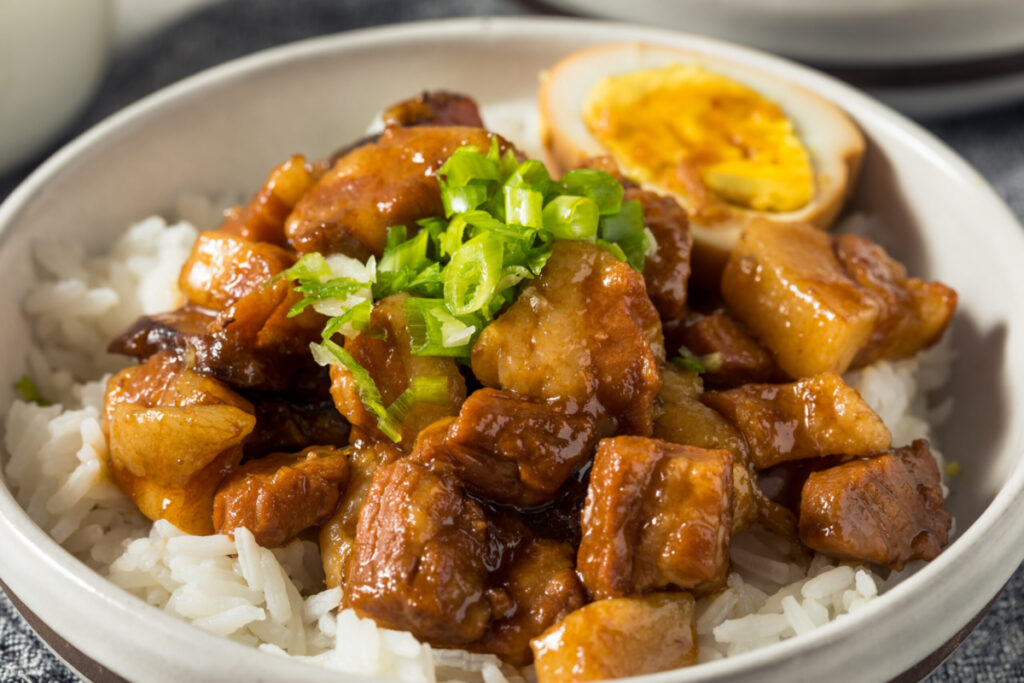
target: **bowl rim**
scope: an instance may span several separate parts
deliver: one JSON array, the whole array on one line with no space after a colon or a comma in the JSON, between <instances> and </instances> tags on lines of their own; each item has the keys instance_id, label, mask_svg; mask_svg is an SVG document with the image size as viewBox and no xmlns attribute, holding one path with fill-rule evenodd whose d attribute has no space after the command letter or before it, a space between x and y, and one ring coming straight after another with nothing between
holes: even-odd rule
<instances>
[{"instance_id":1,"label":"bowl rim","mask_svg":"<svg viewBox=\"0 0 1024 683\"><path fill-rule=\"evenodd\" d=\"M567 34L578 43L587 34L607 35L610 40L639 40L673 45L756 68L821 94L855 116L891 133L943 173L959 180L971 198L997 218L990 227L1009 252L1024 254L1024 227L979 173L936 137L900 114L828 76L767 53L718 40L634 24L552 17L475 17L391 25L315 37L250 54L213 67L162 88L104 119L57 151L21 183L0 206L0 249L9 238L21 214L48 184L73 169L95 149L161 115L165 106L199 97L212 88L258 76L264 69L293 68L310 59L408 40L443 42L481 34L497 39L540 35L556 39ZM1024 459L1018 451L1012 472L984 511L936 559L855 614L779 644L701 666L645 676L643 681L683 681L707 677L723 680L774 672L788 660L804 660L832 650L850 636L884 623L890 613L921 608L933 583L966 572L982 548L991 555L993 537L1002 539L998 566L985 584L983 599L973 599L974 613L991 598L1024 558L1024 544L1006 543L1007 539L1024 540ZM93 607L105 607L112 615L202 646L204 651L229 651L233 657L255 656L261 671L282 677L299 673L316 678L319 670L337 680L339 673L268 655L203 631L144 603L77 560L29 518L0 477L0 538L12 540L49 572L81 591ZM901 650L896 659L904 669L934 650L963 625L959 623L930 631L931 636ZM0 560L7 582L30 607L29 597L19 587L26 577L13 573L7 560ZM351 680L371 680L349 674ZM936 616L950 612L930 610ZM73 634L61 634L74 643Z\"/></svg>"}]
</instances>

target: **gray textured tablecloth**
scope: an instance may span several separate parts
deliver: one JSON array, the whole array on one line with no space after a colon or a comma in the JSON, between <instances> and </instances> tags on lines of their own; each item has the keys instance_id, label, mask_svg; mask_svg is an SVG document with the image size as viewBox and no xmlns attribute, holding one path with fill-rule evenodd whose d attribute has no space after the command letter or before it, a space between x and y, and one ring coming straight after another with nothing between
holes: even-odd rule
<instances>
[{"instance_id":1,"label":"gray textured tablecloth","mask_svg":"<svg viewBox=\"0 0 1024 683\"><path fill-rule=\"evenodd\" d=\"M211 6L157 33L148 41L115 54L100 92L62 142L135 100L198 71L248 53L303 38L386 23L470 15L527 14L542 11L544 6L511 0L309 0L291 3L269 0L234 0ZM1024 681L1024 568L1019 568L995 604L964 644L928 680L932 683L951 681ZM929 124L929 128L975 165L1019 215L1024 219L1024 104L993 112ZM49 652L0 591L0 683L15 681L78 681L78 677ZM4 198L46 154L0 178L0 199Z\"/></svg>"}]
</instances>

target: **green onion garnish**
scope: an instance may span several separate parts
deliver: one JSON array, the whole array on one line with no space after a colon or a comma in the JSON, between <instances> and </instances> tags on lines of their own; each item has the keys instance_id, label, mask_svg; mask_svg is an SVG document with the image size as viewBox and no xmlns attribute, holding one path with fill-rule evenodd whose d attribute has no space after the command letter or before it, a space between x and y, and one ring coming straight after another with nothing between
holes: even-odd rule
<instances>
[{"instance_id":1,"label":"green onion garnish","mask_svg":"<svg viewBox=\"0 0 1024 683\"><path fill-rule=\"evenodd\" d=\"M379 391L370 374L332 338L339 333L347 337L375 332L369 325L373 303L398 292L411 294L403 306L414 355L449 357L468 364L472 346L485 326L516 299L524 286L544 268L556 239L584 240L600 246L642 273L646 253L654 247L638 201L623 202L623 189L613 176L599 170L581 169L568 172L559 182L553 181L543 163L533 160L519 162L510 148L502 154L496 136L486 153L471 145L458 148L436 173L445 215L419 220L412 232L405 226L391 226L380 261L371 258L364 264L343 255L308 254L274 280L288 278L304 297L291 310L295 316L309 307L329 317L323 332L323 343L311 345L317 362L341 364L351 372L364 404L377 419L380 430L397 442L404 417L420 402L446 402L448 389L442 378L413 378L413 384L390 406L384 407Z\"/></svg>"},{"instance_id":2,"label":"green onion garnish","mask_svg":"<svg viewBox=\"0 0 1024 683\"><path fill-rule=\"evenodd\" d=\"M35 382L27 375L23 375L13 386L23 401L34 403L41 406L51 406L51 402L42 397Z\"/></svg>"}]
</instances>

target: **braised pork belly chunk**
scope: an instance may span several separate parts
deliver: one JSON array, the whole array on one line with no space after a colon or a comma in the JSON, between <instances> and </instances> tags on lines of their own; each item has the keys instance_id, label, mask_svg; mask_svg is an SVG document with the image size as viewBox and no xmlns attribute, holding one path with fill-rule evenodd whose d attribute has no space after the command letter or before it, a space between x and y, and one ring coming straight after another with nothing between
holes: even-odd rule
<instances>
[{"instance_id":1,"label":"braised pork belly chunk","mask_svg":"<svg viewBox=\"0 0 1024 683\"><path fill-rule=\"evenodd\" d=\"M105 422L109 437L111 470L115 481L132 499L142 513L151 519L166 519L187 533L204 534L213 533L212 510L215 492L222 480L236 468L242 459L242 443L255 426L252 405L218 381L191 371L169 354L157 354L144 364L129 368L111 377L107 384Z\"/></svg>"},{"instance_id":2,"label":"braised pork belly chunk","mask_svg":"<svg viewBox=\"0 0 1024 683\"><path fill-rule=\"evenodd\" d=\"M642 208L645 225L655 240L656 248L645 262L644 278L648 295L663 320L667 322L679 319L685 314L689 279L692 242L686 214L675 199L641 189L626 189L624 201L638 201Z\"/></svg>"},{"instance_id":3,"label":"braised pork belly chunk","mask_svg":"<svg viewBox=\"0 0 1024 683\"><path fill-rule=\"evenodd\" d=\"M228 211L220 232L241 237L247 240L272 244L283 247L288 246L283 224L297 202L315 183L326 169L322 164L309 164L302 155L294 155L272 171L262 187L245 207L236 207Z\"/></svg>"},{"instance_id":4,"label":"braised pork belly chunk","mask_svg":"<svg viewBox=\"0 0 1024 683\"><path fill-rule=\"evenodd\" d=\"M406 392L417 378L439 379L446 387L444 401L436 403L417 401L403 419L398 447L406 452L410 451L417 435L423 428L441 418L456 414L466 395L465 381L453 358L414 355L412 351L404 307L408 295L398 294L377 302L368 322L369 332L347 339L344 349L367 371L377 387L385 405L390 405ZM379 431L376 417L367 409L357 382L350 371L340 365L332 365L330 370L332 382L331 393L338 411L353 425L377 440L389 438Z\"/></svg>"},{"instance_id":5,"label":"braised pork belly chunk","mask_svg":"<svg viewBox=\"0 0 1024 683\"><path fill-rule=\"evenodd\" d=\"M472 370L483 384L539 399L560 399L592 412L599 418L598 435L614 432L649 435L653 425L653 402L661 383L658 368L665 356L659 316L648 298L642 276L598 246L578 241L558 241L540 276L526 287L516 302L483 331L472 350Z\"/></svg>"},{"instance_id":6,"label":"braised pork belly chunk","mask_svg":"<svg viewBox=\"0 0 1024 683\"><path fill-rule=\"evenodd\" d=\"M847 236L835 238L809 227L756 225L746 229L733 250L722 277L721 292L731 312L772 352L781 368L792 377L799 378L830 371L840 373L853 366L879 358L900 358L933 344L948 325L956 307L956 293L944 285L906 278L904 269L890 259L880 247L860 238Z\"/></svg>"},{"instance_id":7,"label":"braised pork belly chunk","mask_svg":"<svg viewBox=\"0 0 1024 683\"><path fill-rule=\"evenodd\" d=\"M273 547L283 544L304 530L319 524L334 512L348 478L348 461L346 453L333 447L312 447L295 454L278 453L245 463L225 479L216 492L213 510L213 524L216 532L231 534L239 527L247 528L262 547Z\"/></svg>"},{"instance_id":8,"label":"braised pork belly chunk","mask_svg":"<svg viewBox=\"0 0 1024 683\"><path fill-rule=\"evenodd\" d=\"M785 461L839 454L855 456L874 454L890 446L891 434L880 418L855 390L834 373L825 373L793 383L779 385L763 384L750 384L724 391L705 392L700 399L730 420L744 436L750 448L751 458L756 469L760 470Z\"/></svg>"},{"instance_id":9,"label":"braised pork belly chunk","mask_svg":"<svg viewBox=\"0 0 1024 683\"><path fill-rule=\"evenodd\" d=\"M416 449L415 457L431 460L440 459L451 466L470 491L489 500L526 507L550 501L572 473L591 457L594 446L595 421L590 415L579 413L573 414L557 402L544 402L532 400L499 390L484 388L473 393L464 403L457 418L443 426L443 437L438 440L428 439Z\"/></svg>"},{"instance_id":10,"label":"braised pork belly chunk","mask_svg":"<svg viewBox=\"0 0 1024 683\"><path fill-rule=\"evenodd\" d=\"M481 128L485 128L476 103L472 98L460 94L446 91L426 91L414 97L395 104L385 110L381 116L384 126L414 126L418 125L459 126Z\"/></svg>"},{"instance_id":11,"label":"braised pork belly chunk","mask_svg":"<svg viewBox=\"0 0 1024 683\"><path fill-rule=\"evenodd\" d=\"M916 440L908 447L896 449L870 457L854 459L834 467L811 474L803 486L799 521L801 541L809 547L825 554L844 559L867 561L899 570L913 559L932 560L948 541L951 519L944 509L940 475L926 440Z\"/></svg>"},{"instance_id":12,"label":"braised pork belly chunk","mask_svg":"<svg viewBox=\"0 0 1024 683\"><path fill-rule=\"evenodd\" d=\"M719 309L707 315L694 314L680 325L675 336L677 341L695 355L708 358L703 379L706 384L715 388L729 388L749 383L786 381L787 377L778 366L770 352L766 349L724 309Z\"/></svg>"},{"instance_id":13,"label":"braised pork belly chunk","mask_svg":"<svg viewBox=\"0 0 1024 683\"><path fill-rule=\"evenodd\" d=\"M668 586L706 591L719 587L725 581L732 521L732 455L726 450L708 450L639 437L617 437L599 442L582 519L583 536L578 553L578 570L592 599L624 596Z\"/></svg>"},{"instance_id":14,"label":"braised pork belly chunk","mask_svg":"<svg viewBox=\"0 0 1024 683\"><path fill-rule=\"evenodd\" d=\"M692 665L697 659L694 598L688 593L656 593L651 595L616 598L595 601L571 614L532 642L538 683L554 683L603 680L647 674Z\"/></svg>"},{"instance_id":15,"label":"braised pork belly chunk","mask_svg":"<svg viewBox=\"0 0 1024 683\"><path fill-rule=\"evenodd\" d=\"M387 627L410 631L419 638L438 645L463 645L483 637L491 617L491 608L485 596L488 574L484 559L487 542L487 522L480 506L468 499L454 476L434 473L423 464L405 458L376 470L359 517L353 558L347 574L344 590L344 603Z\"/></svg>"},{"instance_id":16,"label":"braised pork belly chunk","mask_svg":"<svg viewBox=\"0 0 1024 683\"><path fill-rule=\"evenodd\" d=\"M341 157L296 204L286 221L285 231L290 244L299 253L342 253L362 260L371 255L380 256L385 246L387 229L391 225L414 225L417 220L444 214L441 197L435 173L459 146L474 145L486 150L493 135L480 128L457 126L393 126L385 129L378 140L358 148Z\"/></svg>"}]
</instances>

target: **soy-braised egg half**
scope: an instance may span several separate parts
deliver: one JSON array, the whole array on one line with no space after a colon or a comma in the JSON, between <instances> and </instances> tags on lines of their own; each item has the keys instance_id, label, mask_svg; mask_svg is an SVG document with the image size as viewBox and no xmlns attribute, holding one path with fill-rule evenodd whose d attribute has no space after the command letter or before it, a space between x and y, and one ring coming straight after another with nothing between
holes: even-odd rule
<instances>
[{"instance_id":1,"label":"soy-braised egg half","mask_svg":"<svg viewBox=\"0 0 1024 683\"><path fill-rule=\"evenodd\" d=\"M745 66L665 46L632 43L598 46L573 53L555 64L543 77L539 95L540 121L550 163L563 172L590 157L610 155L627 178L646 188L673 195L688 212L697 248L725 256L744 225L756 220L780 224L808 223L824 230L835 220L858 175L865 144L860 130L840 108L816 94Z\"/></svg>"}]
</instances>

